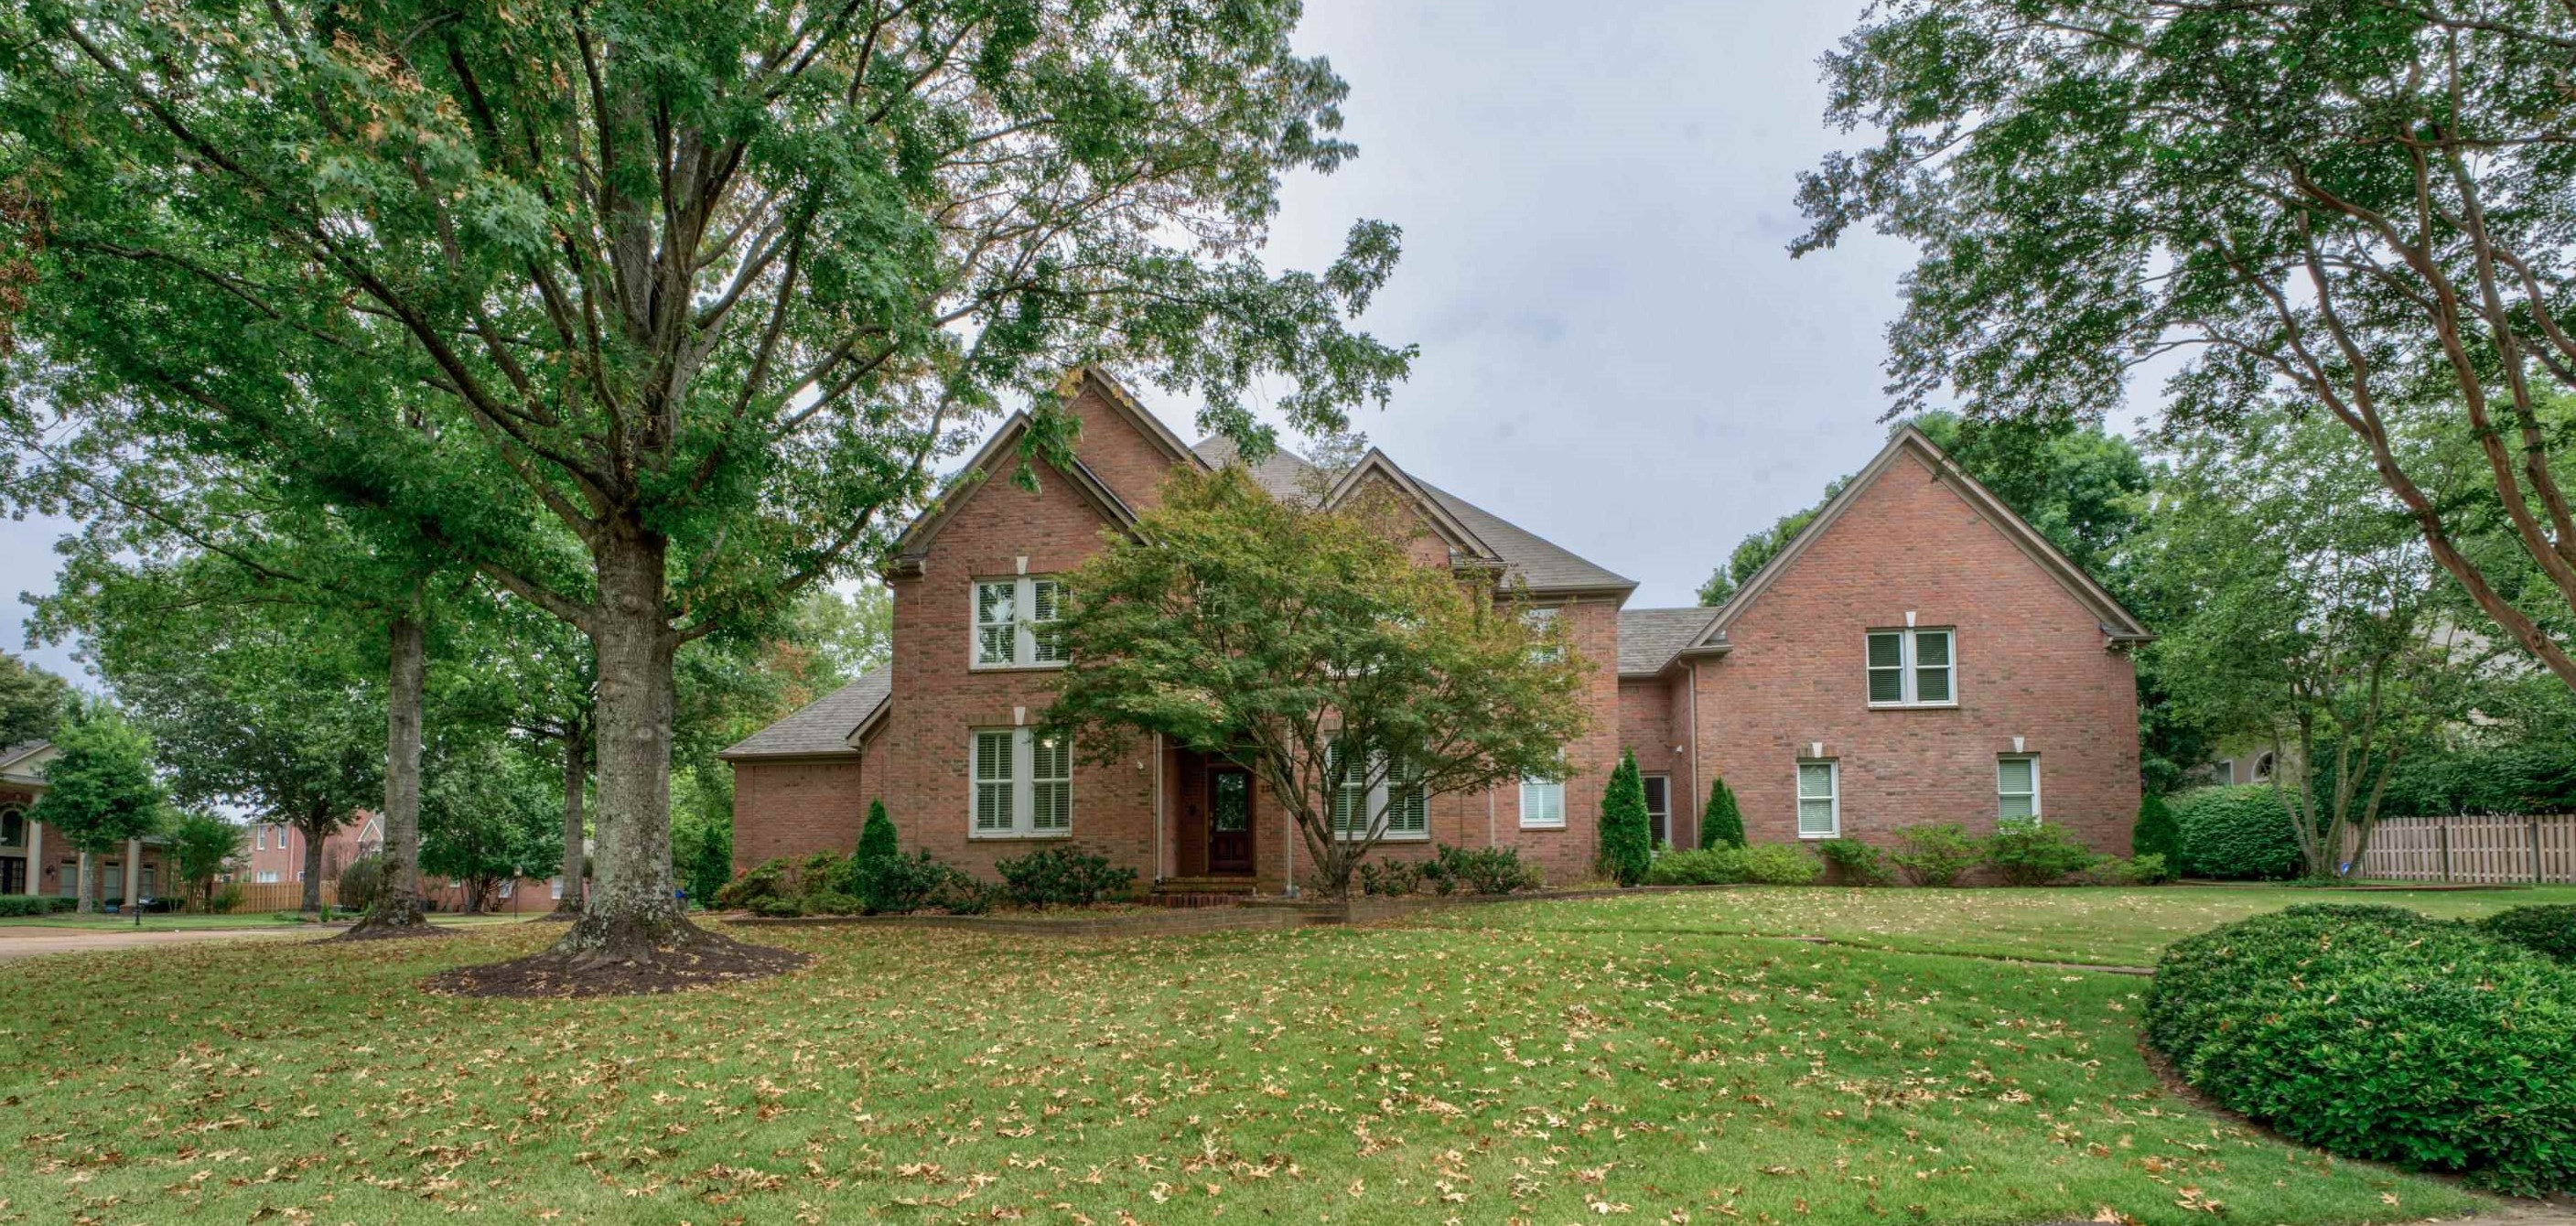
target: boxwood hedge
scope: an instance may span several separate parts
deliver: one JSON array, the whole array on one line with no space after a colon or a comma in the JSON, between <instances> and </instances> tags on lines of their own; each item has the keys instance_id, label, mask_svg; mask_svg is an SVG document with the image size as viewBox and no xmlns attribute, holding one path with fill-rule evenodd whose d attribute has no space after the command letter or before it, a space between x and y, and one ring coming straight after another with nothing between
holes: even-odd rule
<instances>
[{"instance_id":1,"label":"boxwood hedge","mask_svg":"<svg viewBox=\"0 0 2576 1226\"><path fill-rule=\"evenodd\" d=\"M2194 1087L2296 1139L2345 1156L2469 1174L2478 1183L2521 1195L2576 1188L2576 992L2576 977L2538 954L2488 937L2476 929L2393 907L2306 905L2228 925L2171 945L2149 990L2147 1034Z\"/></svg>"},{"instance_id":2,"label":"boxwood hedge","mask_svg":"<svg viewBox=\"0 0 2576 1226\"><path fill-rule=\"evenodd\" d=\"M2184 875L2229 880L2276 880L2295 876L2301 863L2296 834L2280 798L2269 784L2204 788L2186 794L2173 800L2173 816L2179 830L2180 870Z\"/></svg>"}]
</instances>

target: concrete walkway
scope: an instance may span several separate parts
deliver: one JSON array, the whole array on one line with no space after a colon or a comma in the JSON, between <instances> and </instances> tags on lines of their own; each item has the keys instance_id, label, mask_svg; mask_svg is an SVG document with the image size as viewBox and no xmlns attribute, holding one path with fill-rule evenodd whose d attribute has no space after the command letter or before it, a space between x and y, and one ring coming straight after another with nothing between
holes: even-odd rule
<instances>
[{"instance_id":1,"label":"concrete walkway","mask_svg":"<svg viewBox=\"0 0 2576 1226\"><path fill-rule=\"evenodd\" d=\"M311 926L229 929L137 930L131 929L76 929L33 927L0 927L0 962L49 954L228 941L290 939L336 934L338 928L320 929Z\"/></svg>"}]
</instances>

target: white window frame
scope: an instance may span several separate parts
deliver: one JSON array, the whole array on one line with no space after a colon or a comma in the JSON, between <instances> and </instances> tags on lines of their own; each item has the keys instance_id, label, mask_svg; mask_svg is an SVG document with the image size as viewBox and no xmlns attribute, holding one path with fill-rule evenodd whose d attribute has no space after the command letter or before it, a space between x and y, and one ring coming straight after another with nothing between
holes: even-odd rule
<instances>
[{"instance_id":1,"label":"white window frame","mask_svg":"<svg viewBox=\"0 0 2576 1226\"><path fill-rule=\"evenodd\" d=\"M549 879L550 889L550 899L559 900L563 897L564 882L562 877L558 876Z\"/></svg>"},{"instance_id":2,"label":"white window frame","mask_svg":"<svg viewBox=\"0 0 2576 1226\"><path fill-rule=\"evenodd\" d=\"M1342 769L1334 790L1329 820L1337 840L1362 841L1367 835L1362 823L1383 819L1384 829L1379 836L1379 842L1428 842L1428 797L1419 784L1420 771L1400 768L1382 771L1379 780L1368 783L1368 770L1353 762L1354 769ZM1410 793L1413 821L1401 824L1393 799ZM1327 769L1338 768L1345 752L1337 743L1328 752L1335 761ZM1357 804L1355 812L1348 806Z\"/></svg>"},{"instance_id":3,"label":"white window frame","mask_svg":"<svg viewBox=\"0 0 2576 1226\"><path fill-rule=\"evenodd\" d=\"M1564 799L1566 781L1562 779L1550 780L1526 776L1520 783L1518 823L1520 829L1561 830L1566 828ZM1533 796L1550 798L1547 807L1553 807L1554 818L1532 818L1533 808L1542 807L1533 804Z\"/></svg>"},{"instance_id":4,"label":"white window frame","mask_svg":"<svg viewBox=\"0 0 2576 1226\"><path fill-rule=\"evenodd\" d=\"M980 728L970 731L967 757L968 789L967 831L969 839L1008 840L1067 838L1072 834L1074 807L1072 780L1074 755L1069 740L1063 743L1058 767L1062 774L1037 775L1039 739L1035 729L1021 728ZM1007 736L1010 749L1006 777L992 778L980 774L983 741L987 736ZM1008 824L990 827L981 822L982 795L996 787L1009 797ZM1061 822L1043 824L1038 809L1038 789L1041 784L1061 789Z\"/></svg>"},{"instance_id":5,"label":"white window frame","mask_svg":"<svg viewBox=\"0 0 2576 1226\"><path fill-rule=\"evenodd\" d=\"M1826 840L1840 837L1840 795L1838 759L1820 758L1802 758L1797 761L1793 776L1793 793L1796 801L1793 816L1798 837L1803 840ZM1805 819L1806 804L1814 799L1828 801L1831 824L1830 829L1820 833L1809 830ZM1822 795L1810 795L1806 786L1808 768L1820 766L1824 768L1828 791Z\"/></svg>"},{"instance_id":6,"label":"white window frame","mask_svg":"<svg viewBox=\"0 0 2576 1226\"><path fill-rule=\"evenodd\" d=\"M260 870L255 873L254 884L275 884L280 883L280 873L276 870Z\"/></svg>"},{"instance_id":7,"label":"white window frame","mask_svg":"<svg viewBox=\"0 0 2576 1226\"><path fill-rule=\"evenodd\" d=\"M1997 759L1997 812L1999 821L2027 820L2033 822L2042 821L2040 760L2037 754L2022 753L1999 755ZM2010 814L2005 811L2006 800L2024 794L2005 790L2003 773L2008 763L2027 763L2029 767L2029 812L2025 814Z\"/></svg>"},{"instance_id":8,"label":"white window frame","mask_svg":"<svg viewBox=\"0 0 2576 1226\"><path fill-rule=\"evenodd\" d=\"M1949 708L1958 706L1958 637L1955 627L1876 628L1866 631L1864 657L1864 693L1868 706L1875 709L1918 708ZM1870 664L1867 649L1869 641L1883 635L1895 637L1900 645L1899 663L1891 667ZM1892 668L1898 673L1900 681L1900 699L1882 700L1870 697L1869 683L1876 673ZM1948 696L1943 700L1925 701L1919 697L1920 673L1928 670L1937 670L1944 674ZM1942 636L1947 644L1946 664L1928 666L1920 663L1919 640L1925 636Z\"/></svg>"},{"instance_id":9,"label":"white window frame","mask_svg":"<svg viewBox=\"0 0 2576 1226\"><path fill-rule=\"evenodd\" d=\"M1521 613L1522 623L1534 633L1544 637L1558 635L1563 625L1561 606L1538 606L1524 609ZM1548 665L1556 662L1564 656L1562 642L1551 642L1532 648L1531 660Z\"/></svg>"},{"instance_id":10,"label":"white window frame","mask_svg":"<svg viewBox=\"0 0 2576 1226\"><path fill-rule=\"evenodd\" d=\"M1063 583L1056 575L1023 575L1004 578L974 579L969 588L969 659L972 670L987 671L1063 668L1067 661L1060 645L1041 628L1061 619L1063 603ZM1009 588L1011 595L1011 617L1006 621L986 621L984 595L987 588ZM1008 659L987 659L984 649L986 630L1010 626ZM1050 616L1040 618L1041 594Z\"/></svg>"}]
</instances>

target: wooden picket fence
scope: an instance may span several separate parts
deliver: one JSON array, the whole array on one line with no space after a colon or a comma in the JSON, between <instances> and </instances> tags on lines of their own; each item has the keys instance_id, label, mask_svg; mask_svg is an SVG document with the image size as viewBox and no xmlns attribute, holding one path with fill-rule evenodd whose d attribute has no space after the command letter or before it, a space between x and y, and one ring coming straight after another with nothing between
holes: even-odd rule
<instances>
[{"instance_id":1,"label":"wooden picket fence","mask_svg":"<svg viewBox=\"0 0 2576 1226\"><path fill-rule=\"evenodd\" d=\"M2367 879L2472 884L2576 884L2576 814L2539 816L2464 816L2388 819L2376 823L2366 854L2351 875ZM2347 829L2342 858L2348 864L2359 840Z\"/></svg>"}]
</instances>

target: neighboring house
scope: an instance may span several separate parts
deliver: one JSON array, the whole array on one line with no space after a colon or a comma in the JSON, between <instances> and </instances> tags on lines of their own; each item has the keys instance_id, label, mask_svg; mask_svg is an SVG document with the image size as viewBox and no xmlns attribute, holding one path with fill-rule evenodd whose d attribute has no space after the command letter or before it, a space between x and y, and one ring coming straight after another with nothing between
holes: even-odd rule
<instances>
[{"instance_id":1,"label":"neighboring house","mask_svg":"<svg viewBox=\"0 0 2576 1226\"><path fill-rule=\"evenodd\" d=\"M49 742L38 741L0 748L0 893L77 898L80 862L86 855L26 815L44 789L44 766L60 755ZM99 857L95 868L101 905L118 906L127 898L158 898L178 891L176 873L165 859L164 840L157 835L128 841L121 851Z\"/></svg>"},{"instance_id":2,"label":"neighboring house","mask_svg":"<svg viewBox=\"0 0 2576 1226\"><path fill-rule=\"evenodd\" d=\"M242 866L232 879L243 884L300 886L306 875L307 837L292 825L254 822ZM382 816L362 810L351 823L331 832L323 841L321 858L324 900L337 905L336 884L342 869L353 860L382 853L384 840ZM551 911L560 897L560 879L504 881L484 903L484 910L503 913ZM464 911L468 887L461 882L424 873L419 889L426 904L436 911Z\"/></svg>"},{"instance_id":3,"label":"neighboring house","mask_svg":"<svg viewBox=\"0 0 2576 1226\"><path fill-rule=\"evenodd\" d=\"M2139 790L2131 645L2151 637L2132 616L1914 430L1906 429L1724 608L1622 610L1636 584L1430 484L1376 451L1336 478L1282 451L1250 469L1273 496L1335 503L1376 484L1396 491L1420 520L1422 561L1521 589L1591 666L1592 731L1565 749L1570 778L1433 798L1379 853L1418 858L1436 844L1515 847L1558 882L1593 871L1600 792L1623 747L1637 752L1659 839L1693 846L1706 782L1724 774L1739 795L1749 835L1765 842L1850 835L1884 843L1898 826L1941 820L1990 829L1999 814L2045 814L2105 851L2125 851ZM1241 462L1222 438L1187 446L1107 374L1086 367L1068 404L1083 428L1070 471L1045 471L1035 493L1007 481L1028 418L1008 418L936 505L907 530L885 575L894 597L894 660L723 752L736 769L735 865L854 847L869 801L883 799L904 842L989 878L995 861L1062 840L1103 855L1170 889L1282 889L1306 877L1302 840L1256 779L1227 760L1149 741L1119 763L1097 766L1032 733L1059 666L1038 628L1056 607L1055 578L1102 548L1102 531L1129 529L1171 470Z\"/></svg>"}]
</instances>

